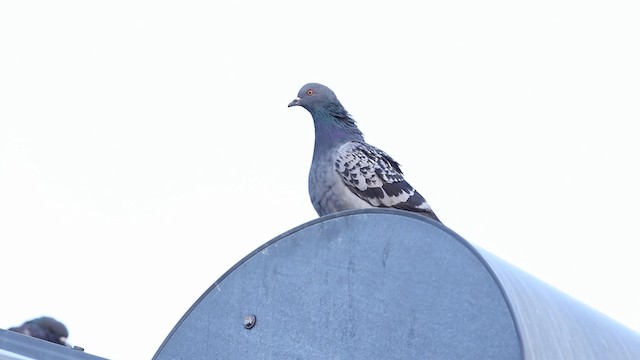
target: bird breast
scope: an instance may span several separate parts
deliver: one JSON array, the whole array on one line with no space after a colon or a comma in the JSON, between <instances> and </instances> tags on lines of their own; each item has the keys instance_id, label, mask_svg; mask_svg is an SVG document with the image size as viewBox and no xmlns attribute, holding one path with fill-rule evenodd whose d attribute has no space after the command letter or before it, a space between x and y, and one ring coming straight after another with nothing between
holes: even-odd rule
<instances>
[{"instance_id":1,"label":"bird breast","mask_svg":"<svg viewBox=\"0 0 640 360\"><path fill-rule=\"evenodd\" d=\"M371 208L371 205L354 194L343 182L341 177L335 168L335 161L337 154L337 149L332 151L330 156L323 160L319 159L313 160L309 175L309 192L312 204L319 215L323 216L334 212L357 209Z\"/></svg>"}]
</instances>

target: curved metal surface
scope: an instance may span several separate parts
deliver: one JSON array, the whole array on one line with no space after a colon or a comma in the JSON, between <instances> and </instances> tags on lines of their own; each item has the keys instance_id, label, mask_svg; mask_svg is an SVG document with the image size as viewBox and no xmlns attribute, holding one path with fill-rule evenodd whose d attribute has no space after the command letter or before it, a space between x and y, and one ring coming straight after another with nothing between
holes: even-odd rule
<instances>
[{"instance_id":1,"label":"curved metal surface","mask_svg":"<svg viewBox=\"0 0 640 360\"><path fill-rule=\"evenodd\" d=\"M422 217L405 216L403 212L357 211L319 219L292 230L262 246L237 264L210 288L193 306L178 324L155 355L154 359L243 359L248 357L257 359L520 359L521 354L515 327L503 294L485 265L469 245L443 226ZM249 315L255 315L255 324L249 329L245 328Z\"/></svg>"},{"instance_id":2,"label":"curved metal surface","mask_svg":"<svg viewBox=\"0 0 640 360\"><path fill-rule=\"evenodd\" d=\"M593 309L482 249L477 248L497 276L510 304L522 340L525 359L592 359L596 360L607 359L640 359L640 335Z\"/></svg>"},{"instance_id":3,"label":"curved metal surface","mask_svg":"<svg viewBox=\"0 0 640 360\"><path fill-rule=\"evenodd\" d=\"M244 258L212 285L184 315L155 354L154 359L237 359L249 357L256 359L523 359L639 359L640 340L636 334L485 251L474 247L448 228L427 218L407 212L383 209L368 209L340 213L323 217L300 226L268 242Z\"/></svg>"}]
</instances>

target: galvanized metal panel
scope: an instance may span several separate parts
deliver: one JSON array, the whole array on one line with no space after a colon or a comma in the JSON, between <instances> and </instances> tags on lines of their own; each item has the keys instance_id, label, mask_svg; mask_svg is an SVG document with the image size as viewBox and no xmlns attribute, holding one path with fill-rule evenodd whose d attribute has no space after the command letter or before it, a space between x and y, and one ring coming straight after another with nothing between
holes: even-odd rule
<instances>
[{"instance_id":1,"label":"galvanized metal panel","mask_svg":"<svg viewBox=\"0 0 640 360\"><path fill-rule=\"evenodd\" d=\"M483 249L478 249L497 276L511 306L514 318L522 338L523 350L526 359L574 359L579 360L592 359L596 360L609 359L640 359L640 335L571 297L509 264Z\"/></svg>"},{"instance_id":2,"label":"galvanized metal panel","mask_svg":"<svg viewBox=\"0 0 640 360\"><path fill-rule=\"evenodd\" d=\"M180 321L155 355L154 359L377 359L522 359L520 339L507 301L494 275L473 247L447 228L426 218L399 211L359 210L321 218L301 226L265 244L241 261L209 288ZM245 318L253 315L256 319L253 327L245 329Z\"/></svg>"}]
</instances>

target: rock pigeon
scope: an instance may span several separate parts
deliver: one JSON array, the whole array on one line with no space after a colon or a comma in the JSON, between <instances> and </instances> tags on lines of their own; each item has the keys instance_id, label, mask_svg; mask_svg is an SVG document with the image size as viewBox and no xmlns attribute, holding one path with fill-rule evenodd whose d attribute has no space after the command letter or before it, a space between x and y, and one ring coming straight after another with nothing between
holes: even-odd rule
<instances>
[{"instance_id":1,"label":"rock pigeon","mask_svg":"<svg viewBox=\"0 0 640 360\"><path fill-rule=\"evenodd\" d=\"M340 211L375 207L386 208L393 208L415 212L440 221L425 199L405 180L398 163L385 152L365 142L362 132L358 128L355 121L342 105L332 90L322 84L310 83L303 86L294 100L287 107L302 106L312 115L315 131L315 143L308 184L311 201L318 215L322 216Z\"/></svg>"},{"instance_id":2,"label":"rock pigeon","mask_svg":"<svg viewBox=\"0 0 640 360\"><path fill-rule=\"evenodd\" d=\"M55 343L67 346L68 331L65 325L55 319L48 317L40 317L26 322L19 326L10 328L7 330Z\"/></svg>"}]
</instances>

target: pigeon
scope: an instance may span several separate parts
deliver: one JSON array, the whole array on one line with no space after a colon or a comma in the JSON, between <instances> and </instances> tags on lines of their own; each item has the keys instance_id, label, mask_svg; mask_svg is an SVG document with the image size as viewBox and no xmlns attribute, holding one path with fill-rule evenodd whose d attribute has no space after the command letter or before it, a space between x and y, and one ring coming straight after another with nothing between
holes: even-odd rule
<instances>
[{"instance_id":1,"label":"pigeon","mask_svg":"<svg viewBox=\"0 0 640 360\"><path fill-rule=\"evenodd\" d=\"M18 327L9 328L8 330L44 340L58 344L68 346L66 341L69 334L65 325L55 319L44 316L42 317L27 321Z\"/></svg>"},{"instance_id":2,"label":"pigeon","mask_svg":"<svg viewBox=\"0 0 640 360\"><path fill-rule=\"evenodd\" d=\"M394 208L418 213L440 222L428 203L405 179L398 163L385 152L365 142L363 134L358 128L354 119L345 109L331 89L318 83L310 83L303 86L294 100L287 107L301 106L312 115L315 131L315 143L308 183L311 202L318 215L322 216L341 211L368 208Z\"/></svg>"}]
</instances>

